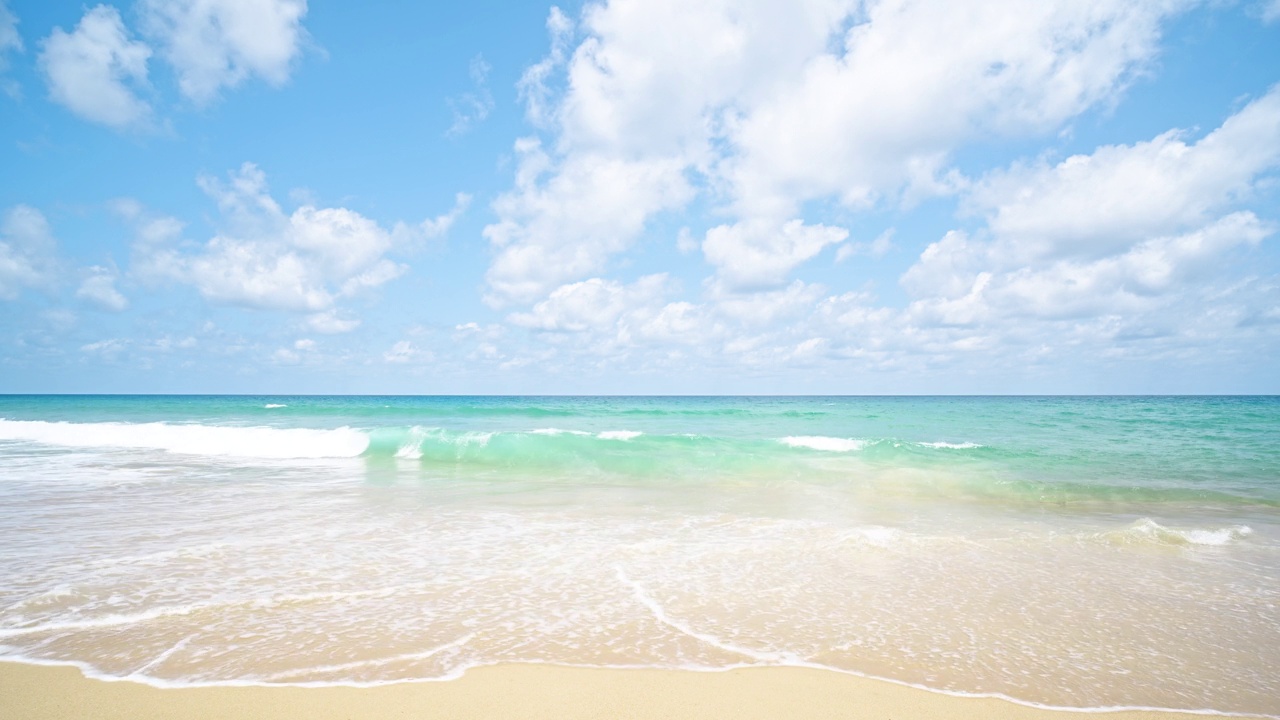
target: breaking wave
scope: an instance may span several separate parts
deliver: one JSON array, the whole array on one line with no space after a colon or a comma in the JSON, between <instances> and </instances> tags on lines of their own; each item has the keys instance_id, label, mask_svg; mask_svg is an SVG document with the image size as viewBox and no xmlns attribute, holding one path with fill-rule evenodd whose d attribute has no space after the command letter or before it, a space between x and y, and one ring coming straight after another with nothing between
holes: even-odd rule
<instances>
[{"instance_id":1,"label":"breaking wave","mask_svg":"<svg viewBox=\"0 0 1280 720\"><path fill-rule=\"evenodd\" d=\"M25 441L66 447L151 449L189 455L279 459L306 459L358 457L369 447L369 436L353 428L321 429L217 426L191 424L102 422L98 423L80 423L12 420L0 419L0 440Z\"/></svg>"},{"instance_id":2,"label":"breaking wave","mask_svg":"<svg viewBox=\"0 0 1280 720\"><path fill-rule=\"evenodd\" d=\"M831 452L850 452L860 450L866 446L867 442L863 440L820 436L789 436L781 439L781 442L789 447L800 448Z\"/></svg>"},{"instance_id":3,"label":"breaking wave","mask_svg":"<svg viewBox=\"0 0 1280 720\"><path fill-rule=\"evenodd\" d=\"M1148 543L1179 546L1225 546L1244 539L1253 534L1253 529L1245 525L1236 525L1227 527L1208 529L1201 528L1177 529L1162 525L1149 518L1141 518L1122 530L1103 533L1100 537L1117 544Z\"/></svg>"}]
</instances>

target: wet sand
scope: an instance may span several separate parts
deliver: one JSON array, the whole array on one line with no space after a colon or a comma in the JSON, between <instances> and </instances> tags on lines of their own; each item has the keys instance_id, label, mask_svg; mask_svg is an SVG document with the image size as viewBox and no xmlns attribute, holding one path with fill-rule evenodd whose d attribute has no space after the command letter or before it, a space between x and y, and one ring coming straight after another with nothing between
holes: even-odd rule
<instances>
[{"instance_id":1,"label":"wet sand","mask_svg":"<svg viewBox=\"0 0 1280 720\"><path fill-rule=\"evenodd\" d=\"M224 687L161 689L134 682L89 680L77 668L0 663L0 718L18 720L149 720L163 718L285 720L367 720L390 718L445 718L570 720L591 718L775 720L779 718L908 720L951 719L1063 720L1073 718L1100 718L1108 720L1143 720L1204 718L1200 715L1154 712L1080 713L1039 709L997 699L955 697L876 680L825 671L796 668L756 668L717 672L585 669L537 665L505 665L474 669L453 681L405 683L368 688Z\"/></svg>"}]
</instances>

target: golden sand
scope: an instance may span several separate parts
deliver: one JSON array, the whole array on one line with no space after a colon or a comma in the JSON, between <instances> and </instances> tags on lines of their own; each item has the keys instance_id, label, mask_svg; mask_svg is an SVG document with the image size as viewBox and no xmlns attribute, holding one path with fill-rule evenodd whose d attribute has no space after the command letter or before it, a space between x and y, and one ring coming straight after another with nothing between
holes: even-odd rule
<instances>
[{"instance_id":1,"label":"golden sand","mask_svg":"<svg viewBox=\"0 0 1280 720\"><path fill-rule=\"evenodd\" d=\"M406 683L370 688L233 687L160 689L128 681L112 682L87 679L76 668L0 663L0 718L7 720L144 720L205 719L354 720L396 718L448 718L558 720L625 718L772 720L780 718L827 719L999 719L1020 720L1086 718L1112 720L1203 719L1193 715L1154 712L1078 713L1044 710L995 699L954 697L885 682L820 670L793 668L757 668L708 673L686 671L582 669L535 665L512 665L477 668L454 681Z\"/></svg>"}]
</instances>

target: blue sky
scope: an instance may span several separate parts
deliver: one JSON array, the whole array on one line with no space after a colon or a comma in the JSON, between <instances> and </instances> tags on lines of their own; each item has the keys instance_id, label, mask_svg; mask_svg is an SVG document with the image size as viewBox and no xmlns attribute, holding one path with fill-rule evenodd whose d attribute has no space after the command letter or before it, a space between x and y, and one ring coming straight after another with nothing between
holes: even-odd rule
<instances>
[{"instance_id":1,"label":"blue sky","mask_svg":"<svg viewBox=\"0 0 1280 720\"><path fill-rule=\"evenodd\" d=\"M1070 0L955 2L947 0L619 1L556 5L308 2L304 0L143 0L99 5L0 1L0 392L455 393L1280 393L1280 1Z\"/></svg>"}]
</instances>

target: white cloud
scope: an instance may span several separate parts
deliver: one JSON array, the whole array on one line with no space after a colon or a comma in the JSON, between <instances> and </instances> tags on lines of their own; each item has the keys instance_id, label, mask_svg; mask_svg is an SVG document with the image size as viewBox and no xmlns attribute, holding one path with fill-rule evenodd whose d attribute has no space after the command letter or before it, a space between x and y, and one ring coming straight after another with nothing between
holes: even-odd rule
<instances>
[{"instance_id":1,"label":"white cloud","mask_svg":"<svg viewBox=\"0 0 1280 720\"><path fill-rule=\"evenodd\" d=\"M1191 281L1214 277L1225 252L1242 245L1256 245L1275 231L1249 212L1231 214L1196 231L1171 237L1159 237L1144 241L1122 254L1090 262L1066 260L1041 268L1024 268L1002 277L1000 284L991 286L986 290L1008 313L1060 317L1093 316L1126 311L1141 311L1163 295L1183 291Z\"/></svg>"},{"instance_id":2,"label":"white cloud","mask_svg":"<svg viewBox=\"0 0 1280 720\"><path fill-rule=\"evenodd\" d=\"M711 141L726 123L721 110L739 94L753 94L799 70L807 54L821 49L844 4L841 0L794 3L760 2L748 3L714 2L691 5L673 0L646 2L624 0L586 7L580 28L586 38L570 53L573 24L556 8L547 21L553 39L549 56L526 71L520 85L530 119L558 133L557 141L547 150L530 138L516 144L520 158L515 188L493 204L500 220L484 230L497 252L488 275L491 304L534 302L559 285L603 270L610 257L631 247L654 214L683 207L695 195L691 174L707 171L715 159ZM564 95L554 91L553 75L564 69Z\"/></svg>"},{"instance_id":3,"label":"white cloud","mask_svg":"<svg viewBox=\"0 0 1280 720\"><path fill-rule=\"evenodd\" d=\"M848 235L847 230L823 225L806 225L801 219L794 219L780 225L762 220L751 220L732 225L721 225L708 231L702 247L708 261L718 268L719 276L731 287L745 289L763 289L782 285L791 271L829 246L843 241Z\"/></svg>"},{"instance_id":4,"label":"white cloud","mask_svg":"<svg viewBox=\"0 0 1280 720\"><path fill-rule=\"evenodd\" d=\"M146 351L166 353L171 352L176 349L190 349L195 347L199 342L193 337L189 336L177 339L167 335L141 345L139 349Z\"/></svg>"},{"instance_id":5,"label":"white cloud","mask_svg":"<svg viewBox=\"0 0 1280 720\"><path fill-rule=\"evenodd\" d=\"M1096 259L1062 259L1047 263L1003 269L992 261L990 245L968 243L964 237L954 233L927 249L920 262L904 276L904 285L920 298L908 309L919 322L961 326L1030 317L1054 319L1114 316L1135 317L1175 302L1204 282L1220 278L1225 253L1237 247L1256 245L1275 230L1249 212L1236 212L1189 233L1146 239L1121 253Z\"/></svg>"},{"instance_id":6,"label":"white cloud","mask_svg":"<svg viewBox=\"0 0 1280 720\"><path fill-rule=\"evenodd\" d=\"M113 358L126 349L130 343L130 339L110 338L80 346L80 351L87 354L97 354L109 358Z\"/></svg>"},{"instance_id":7,"label":"white cloud","mask_svg":"<svg viewBox=\"0 0 1280 720\"><path fill-rule=\"evenodd\" d=\"M973 187L968 203L989 218L985 238L954 231L925 249L920 258L902 277L902 285L917 299L908 309L917 321L928 324L971 325L1028 317L1051 319L1152 316L1223 283L1225 267L1233 251L1258 244L1275 230L1249 211L1225 212L1250 198L1262 174L1280 166L1280 88L1276 88L1236 113L1198 142L1188 145L1177 131L1165 133L1148 142L1100 147L1092 154L1073 156L1056 165L1021 165L988 175ZM1161 323L1177 327L1177 318L1165 317Z\"/></svg>"},{"instance_id":8,"label":"white cloud","mask_svg":"<svg viewBox=\"0 0 1280 720\"><path fill-rule=\"evenodd\" d=\"M395 343L390 349L383 353L383 362L395 364L404 364L416 361L430 361L433 357L432 353L419 349L411 341L403 340Z\"/></svg>"},{"instance_id":9,"label":"white cloud","mask_svg":"<svg viewBox=\"0 0 1280 720\"><path fill-rule=\"evenodd\" d=\"M714 158L711 139L726 134L738 114L796 81L811 58L824 52L832 35L855 9L856 3L846 0L756 1L718 0L692 4L673 0L617 0L585 6L580 30L584 36L567 65L568 88L557 111L561 150L607 152L630 158L662 156L681 159L701 168Z\"/></svg>"},{"instance_id":10,"label":"white cloud","mask_svg":"<svg viewBox=\"0 0 1280 720\"><path fill-rule=\"evenodd\" d=\"M132 224L135 238L132 249L129 273L135 278L149 285L159 284L172 279L184 277L186 273L185 260L175 249L182 236L184 224L176 218L149 213L137 200L125 198L112 201L109 206L120 217Z\"/></svg>"},{"instance_id":11,"label":"white cloud","mask_svg":"<svg viewBox=\"0 0 1280 720\"><path fill-rule=\"evenodd\" d=\"M549 107L553 91L548 85L552 74L564 65L573 31L573 24L559 7L553 6L550 10L546 24L551 40L551 49L547 56L524 71L517 84L519 96L526 106L526 116L535 126L544 127L549 123Z\"/></svg>"},{"instance_id":12,"label":"white cloud","mask_svg":"<svg viewBox=\"0 0 1280 720\"><path fill-rule=\"evenodd\" d=\"M639 306L654 306L669 291L670 283L665 274L645 276L631 285L595 278L562 286L553 291L546 300L538 303L528 312L514 313L509 318L510 322L521 327L552 331L582 332L616 327L624 315L634 311Z\"/></svg>"},{"instance_id":13,"label":"white cloud","mask_svg":"<svg viewBox=\"0 0 1280 720\"><path fill-rule=\"evenodd\" d=\"M23 43L20 35L17 30L18 19L7 6L6 2L0 1L0 53L12 50L22 51Z\"/></svg>"},{"instance_id":14,"label":"white cloud","mask_svg":"<svg viewBox=\"0 0 1280 720\"><path fill-rule=\"evenodd\" d=\"M68 33L57 27L42 43L39 64L47 80L51 99L87 119L120 129L144 124L150 119L151 107L135 94L135 89L147 86L147 62L152 52L146 44L131 40L118 11L112 6L98 5L85 14L73 32Z\"/></svg>"},{"instance_id":15,"label":"white cloud","mask_svg":"<svg viewBox=\"0 0 1280 720\"><path fill-rule=\"evenodd\" d=\"M8 52L22 52L25 47L17 28L18 19L8 8L4 0L0 0L0 73L4 73L8 68L8 60L6 56ZM9 82L0 80L0 86L8 86Z\"/></svg>"},{"instance_id":16,"label":"white cloud","mask_svg":"<svg viewBox=\"0 0 1280 720\"><path fill-rule=\"evenodd\" d=\"M1064 255L1098 255L1113 252L1149 237L1205 224L1220 209L1249 198L1258 174L1280 165L1280 86L1243 108L1198 142L1186 144L1183 131L1169 131L1149 141L1132 145L1102 146L1090 154L1073 156L1056 165L1018 165L1008 171L991 173L974 188L969 204L988 215L991 232L1006 241L1001 249L1018 261Z\"/></svg>"},{"instance_id":17,"label":"white cloud","mask_svg":"<svg viewBox=\"0 0 1280 720\"><path fill-rule=\"evenodd\" d=\"M271 362L280 365L299 365L310 354L315 353L318 347L316 341L306 338L300 338L294 342L292 348L281 347L274 351L270 357Z\"/></svg>"},{"instance_id":18,"label":"white cloud","mask_svg":"<svg viewBox=\"0 0 1280 720\"><path fill-rule=\"evenodd\" d=\"M842 263L857 255L866 255L874 259L883 258L894 246L892 239L895 231L891 228L878 235L875 239L868 243L861 242L845 243L838 248L835 258L836 263Z\"/></svg>"},{"instance_id":19,"label":"white cloud","mask_svg":"<svg viewBox=\"0 0 1280 720\"><path fill-rule=\"evenodd\" d=\"M482 231L497 252L486 277L493 292L486 299L498 306L511 302L532 302L565 281L602 270L609 256L630 246L643 230L647 218L656 212L681 206L692 194L680 162L667 159L632 161L598 155L573 155L556 167L537 142L526 139L516 143L521 156L516 189L498 198L492 205L500 220Z\"/></svg>"},{"instance_id":20,"label":"white cloud","mask_svg":"<svg viewBox=\"0 0 1280 720\"><path fill-rule=\"evenodd\" d=\"M360 319L344 317L333 311L327 311L308 316L305 322L306 326L317 332L325 334L339 334L354 331L361 323Z\"/></svg>"},{"instance_id":21,"label":"white cloud","mask_svg":"<svg viewBox=\"0 0 1280 720\"><path fill-rule=\"evenodd\" d=\"M160 45L162 55L176 69L181 93L198 104L205 104L216 98L223 87L234 88L253 75L277 87L286 82L307 34L301 23L307 12L307 0L141 0L139 8L145 32Z\"/></svg>"},{"instance_id":22,"label":"white cloud","mask_svg":"<svg viewBox=\"0 0 1280 720\"><path fill-rule=\"evenodd\" d=\"M752 332L794 321L806 315L823 296L826 289L822 286L796 280L786 287L755 293L741 293L712 282L709 286L708 298L713 311L735 327L748 329Z\"/></svg>"},{"instance_id":23,"label":"white cloud","mask_svg":"<svg viewBox=\"0 0 1280 720\"><path fill-rule=\"evenodd\" d=\"M9 300L16 299L24 288L48 287L54 281L56 269L56 242L46 219L38 210L24 205L19 205L9 209L0 225L0 299Z\"/></svg>"},{"instance_id":24,"label":"white cloud","mask_svg":"<svg viewBox=\"0 0 1280 720\"><path fill-rule=\"evenodd\" d=\"M128 309L128 300L115 288L116 273L110 269L98 266L89 268L90 274L81 284L75 296L90 302L103 309L118 312Z\"/></svg>"},{"instance_id":25,"label":"white cloud","mask_svg":"<svg viewBox=\"0 0 1280 720\"><path fill-rule=\"evenodd\" d=\"M1195 143L1184 133L1165 133L1148 142L1110 146L1056 163L1020 163L968 184L963 205L989 222L974 232L953 231L928 247L900 280L910 299L905 307L883 307L869 291L831 295L823 286L796 280L780 288L796 265L845 237L829 227L806 239L807 226L797 219L790 238L766 238L781 227L756 218L723 225L709 232L703 248L719 272L703 284L702 297L694 302L674 299L678 289L664 275L649 276L631 284L600 278L562 284L528 310L508 315L510 325L533 330L525 347L514 346L512 336L490 353L473 353L474 361L498 365L548 352L553 359L540 362L547 372L584 372L612 367L652 373L697 362L708 373L718 366L762 373L803 366L824 372L847 372L849 368L914 376L959 367L997 379L1051 364L1136 358L1143 362L1221 354L1224 347L1249 348L1276 334L1275 278L1240 277L1239 270L1278 228L1243 207L1263 195L1280 160L1280 90L1273 90L1240 110ZM843 244L843 256L883 254L894 245L891 230L871 242Z\"/></svg>"},{"instance_id":26,"label":"white cloud","mask_svg":"<svg viewBox=\"0 0 1280 720\"><path fill-rule=\"evenodd\" d=\"M845 33L840 51L815 54L798 77L745 114L730 136L738 152L726 165L739 211L775 215L792 212L799 201L831 196L857 208L910 186L926 192L948 191L950 183L938 179L951 149L970 138L1051 131L1089 107L1114 98L1156 53L1161 20L1188 3L1060 0L1040 3L885 0L864 5L865 16Z\"/></svg>"},{"instance_id":27,"label":"white cloud","mask_svg":"<svg viewBox=\"0 0 1280 720\"><path fill-rule=\"evenodd\" d=\"M341 319L334 313L337 301L380 286L402 275L408 268L385 257L393 246L393 234L356 212L343 208L318 208L306 205L287 215L268 193L265 174L249 162L224 182L208 177L200 178L200 186L219 203L226 225L224 231L205 243L199 252L183 253L164 242L180 228L173 222L150 221L141 227L158 238L142 238L134 249L142 256L140 266L150 272L193 284L208 301L259 308L313 313L309 324L320 332L342 332L354 328L358 321Z\"/></svg>"},{"instance_id":28,"label":"white cloud","mask_svg":"<svg viewBox=\"0 0 1280 720\"><path fill-rule=\"evenodd\" d=\"M475 125L485 120L496 105L487 84L487 77L492 67L478 54L469 64L469 75L473 84L472 90L456 98L449 98L448 103L453 115L453 123L446 132L447 137L457 137L466 133Z\"/></svg>"},{"instance_id":29,"label":"white cloud","mask_svg":"<svg viewBox=\"0 0 1280 720\"><path fill-rule=\"evenodd\" d=\"M1137 4L1120 0L1054 0L1037 4L914 0L711 1L692 5L674 0L607 0L586 5L576 25L555 8L548 19L552 49L542 61L527 69L519 87L531 122L555 135L553 143L522 139L514 189L493 203L500 220L484 230L496 251L487 278L490 304L535 303L560 285L603 271L612 257L631 248L655 214L682 208L699 195L725 202L733 218L709 233L703 247L724 281L744 287L781 285L787 273L831 243L838 230L804 222L785 232L806 201L834 199L858 210L892 197L907 201L961 190L965 182L947 162L957 145L976 138L1054 132L1084 110L1115 99L1156 54L1161 23L1192 0L1166 0Z\"/></svg>"},{"instance_id":30,"label":"white cloud","mask_svg":"<svg viewBox=\"0 0 1280 720\"><path fill-rule=\"evenodd\" d=\"M419 226L421 233L428 238L437 237L446 234L457 220L468 208L472 199L471 195L464 193L456 193L454 206L447 212L422 222Z\"/></svg>"}]
</instances>

